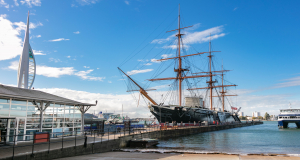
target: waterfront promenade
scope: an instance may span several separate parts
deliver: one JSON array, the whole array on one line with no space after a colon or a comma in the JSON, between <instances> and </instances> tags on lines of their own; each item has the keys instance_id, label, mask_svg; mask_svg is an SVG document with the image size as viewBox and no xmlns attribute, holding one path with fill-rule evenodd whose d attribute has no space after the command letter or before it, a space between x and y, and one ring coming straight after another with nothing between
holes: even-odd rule
<instances>
[{"instance_id":1,"label":"waterfront promenade","mask_svg":"<svg viewBox=\"0 0 300 160\"><path fill-rule=\"evenodd\" d=\"M281 156L277 156L255 155L237 155L215 154L186 154L172 153L174 154L167 153L163 154L159 153L149 153L129 152L108 152L104 153L98 154L93 154L80 156L64 158L58 159L61 160L91 160L89 159L98 160L119 160L123 159L138 160L142 159L149 160L153 160L157 159L162 160L183 160L181 159L190 160L200 160L198 159L205 160L252 160L256 159L261 160L300 160L300 157Z\"/></svg>"},{"instance_id":2,"label":"waterfront promenade","mask_svg":"<svg viewBox=\"0 0 300 160\"><path fill-rule=\"evenodd\" d=\"M63 137L55 139L51 139L50 144L49 142L32 145L32 142L24 142L22 143L18 142L16 146L6 146L0 147L0 159L50 159L68 157L79 155L88 154L108 152L118 148L126 147L131 139L140 138L169 138L178 136L182 136L204 132L214 131L233 128L249 126L256 124L262 124L262 122L255 122L254 124L250 123L246 123L223 125L199 126L176 127L170 128L161 129L157 127L139 128L136 129L131 132L127 131L124 132L106 133L103 135L97 135L96 132L88 132L81 136L73 136L65 138Z\"/></svg>"}]
</instances>

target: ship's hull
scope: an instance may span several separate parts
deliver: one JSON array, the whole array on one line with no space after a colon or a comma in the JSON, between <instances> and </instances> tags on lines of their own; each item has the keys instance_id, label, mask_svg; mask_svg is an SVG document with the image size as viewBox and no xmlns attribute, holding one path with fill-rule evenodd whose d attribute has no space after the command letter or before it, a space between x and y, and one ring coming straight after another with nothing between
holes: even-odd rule
<instances>
[{"instance_id":1,"label":"ship's hull","mask_svg":"<svg viewBox=\"0 0 300 160\"><path fill-rule=\"evenodd\" d=\"M193 122L200 123L206 121L209 123L215 123L236 122L240 122L239 118L234 114L227 112L216 111L200 108L195 108L179 106L164 106L150 105L149 108L150 108L150 112L156 117L159 122L163 123L167 122L171 123L175 121L175 122L180 123L195 123Z\"/></svg>"}]
</instances>

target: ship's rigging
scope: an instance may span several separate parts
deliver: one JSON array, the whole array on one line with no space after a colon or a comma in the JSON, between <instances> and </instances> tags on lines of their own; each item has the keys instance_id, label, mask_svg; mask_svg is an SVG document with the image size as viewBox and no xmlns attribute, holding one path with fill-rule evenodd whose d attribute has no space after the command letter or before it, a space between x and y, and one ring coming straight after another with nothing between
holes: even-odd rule
<instances>
[{"instance_id":1,"label":"ship's rigging","mask_svg":"<svg viewBox=\"0 0 300 160\"><path fill-rule=\"evenodd\" d=\"M224 84L224 72L228 72L230 70L224 70L222 64L222 69L218 71L213 69L213 62L212 57L213 57L212 53L221 51L212 51L211 40L209 42L209 52L201 52L190 54L181 54L185 51L184 46L182 39L183 34L182 34L181 30L186 29L193 26L183 27L181 29L180 14L180 8L179 6L178 25L178 29L172 30L166 32L170 32L179 31L175 36L177 37L177 51L175 57L169 57L156 60L158 62L165 62L170 60L174 62L167 66L167 68L174 65L174 71L176 74L174 77L160 78L157 77L167 70L165 68L160 72L157 71L155 76L147 80L152 82L169 80L173 80L170 86L170 89L173 89L178 92L177 95L178 97L176 105L181 106L183 105L182 101L183 97L183 81L185 81L188 89L186 89L191 95L200 96L198 89L199 90L203 89L210 94L206 94L205 99L209 98L209 106L210 110L213 110L215 104L213 102L213 97L217 97L220 99L223 112L225 109L225 96L237 96L235 95L227 95L226 87L230 87L237 86L234 84ZM118 67L118 68L129 80L128 85L128 91L138 91L147 99L154 105L158 105L158 103L149 96L147 92L150 89L143 89L149 87L141 87L140 84L133 80L130 75L129 75L124 72ZM209 59L208 68L208 72L206 72L190 62L189 58L194 56L198 56L209 53L208 57ZM205 82L209 85L206 87L197 87L197 85L204 81L198 81L199 78L207 78L209 79ZM167 92L164 97L162 96L159 104L161 104L165 101L168 96L175 97L174 93ZM215 85L218 81L212 79L215 77L221 79L222 84ZM187 80L191 79L195 82L193 85ZM183 63L191 66L183 67ZM218 88L222 89L218 92L217 90ZM214 89L216 91L214 95L213 93ZM194 72L195 69L199 72ZM158 68L162 70L162 67Z\"/></svg>"}]
</instances>

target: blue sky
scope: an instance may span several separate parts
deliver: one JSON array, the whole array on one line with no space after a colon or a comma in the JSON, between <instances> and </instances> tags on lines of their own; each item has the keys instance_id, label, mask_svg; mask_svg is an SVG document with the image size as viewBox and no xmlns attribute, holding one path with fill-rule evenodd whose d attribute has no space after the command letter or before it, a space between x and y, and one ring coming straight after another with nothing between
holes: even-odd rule
<instances>
[{"instance_id":1,"label":"blue sky","mask_svg":"<svg viewBox=\"0 0 300 160\"><path fill-rule=\"evenodd\" d=\"M295 109L300 105L299 96L300 77L297 68L299 68L300 50L298 36L299 38L299 1L205 1L191 0L187 1L173 0L158 1L134 0L73 0L67 1L53 0L49 1L37 0L0 0L0 72L1 76L0 83L10 85L17 85L17 74L16 67L21 51L28 11L30 11L30 43L35 52L37 64L37 74L34 85L35 88L76 100L91 102L98 99L99 105L93 109L97 111L120 112L122 103L127 109L129 116L144 116L149 114L144 104L137 110L137 104L126 91L127 89L122 77L116 67L120 67L127 72L140 69L146 72L133 75L134 78L144 84L153 74L160 64L150 61L154 58L160 59L165 52L161 52L171 41L174 32L165 33L165 31L177 28L178 5L180 2L181 8L182 25L186 26L195 25L187 30L186 39L189 43L187 53L191 54L197 51L208 51L208 42L202 39L207 37L206 33L211 32L217 37L212 40L213 49L221 52L215 54L217 65L224 64L225 68L233 71L227 74L226 78L231 82L238 85L234 91L241 96L233 99L234 105L240 107L248 116L253 111L269 112L273 114L278 114L278 108L287 108L290 102ZM140 50L140 52L122 65L123 61ZM153 83L153 87L167 84L167 82ZM171 49L168 56L174 55L176 51ZM173 75L166 73L163 77L169 77Z\"/></svg>"}]
</instances>

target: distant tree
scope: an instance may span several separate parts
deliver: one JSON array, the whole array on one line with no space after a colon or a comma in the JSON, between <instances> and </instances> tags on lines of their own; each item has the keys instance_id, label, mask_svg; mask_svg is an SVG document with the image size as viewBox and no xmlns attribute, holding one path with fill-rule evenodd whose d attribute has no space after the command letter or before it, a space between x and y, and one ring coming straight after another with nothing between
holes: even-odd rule
<instances>
[{"instance_id":1,"label":"distant tree","mask_svg":"<svg viewBox=\"0 0 300 160\"><path fill-rule=\"evenodd\" d=\"M265 121L266 120L269 120L270 119L270 115L266 112L264 116Z\"/></svg>"},{"instance_id":2,"label":"distant tree","mask_svg":"<svg viewBox=\"0 0 300 160\"><path fill-rule=\"evenodd\" d=\"M258 118L256 117L252 117L253 120Z\"/></svg>"},{"instance_id":3,"label":"distant tree","mask_svg":"<svg viewBox=\"0 0 300 160\"><path fill-rule=\"evenodd\" d=\"M263 120L263 117L261 116L256 117L261 120Z\"/></svg>"},{"instance_id":4,"label":"distant tree","mask_svg":"<svg viewBox=\"0 0 300 160\"><path fill-rule=\"evenodd\" d=\"M243 116L238 117L242 120L247 120L247 118Z\"/></svg>"}]
</instances>

